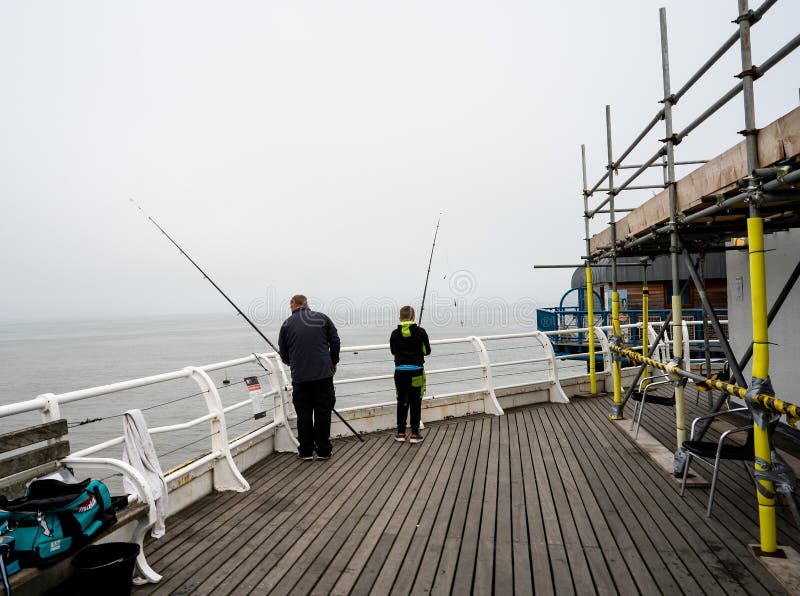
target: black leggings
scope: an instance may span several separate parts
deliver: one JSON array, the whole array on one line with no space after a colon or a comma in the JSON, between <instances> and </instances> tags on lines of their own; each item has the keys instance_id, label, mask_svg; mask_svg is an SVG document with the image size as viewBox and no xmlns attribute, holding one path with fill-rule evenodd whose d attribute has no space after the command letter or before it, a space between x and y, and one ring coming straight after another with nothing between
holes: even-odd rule
<instances>
[{"instance_id":1,"label":"black leggings","mask_svg":"<svg viewBox=\"0 0 800 596\"><path fill-rule=\"evenodd\" d=\"M395 371L394 378L398 403L397 412L397 423L398 433L405 433L407 416L410 408L410 422L412 434L418 434L421 415L421 403L425 388L425 375L423 369L414 371Z\"/></svg>"}]
</instances>

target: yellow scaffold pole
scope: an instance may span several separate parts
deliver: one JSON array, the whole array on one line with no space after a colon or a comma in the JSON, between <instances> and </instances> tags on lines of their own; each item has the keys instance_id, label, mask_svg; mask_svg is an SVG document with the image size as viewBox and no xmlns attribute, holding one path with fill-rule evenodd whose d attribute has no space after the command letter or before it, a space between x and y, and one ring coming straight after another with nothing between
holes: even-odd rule
<instances>
[{"instance_id":1,"label":"yellow scaffold pole","mask_svg":"<svg viewBox=\"0 0 800 596\"><path fill-rule=\"evenodd\" d=\"M609 193L609 207L612 251L611 258L612 300L612 320L614 343L622 342L622 334L619 319L619 310L620 302L617 284L617 234L615 210L615 199L616 191L614 187L614 165L611 134L611 117L610 106L606 104L606 125ZM620 420L624 418L623 411L624 405L622 400L621 379L622 365L620 356L614 356L613 369L614 398L612 410L609 416L611 420Z\"/></svg>"},{"instance_id":2,"label":"yellow scaffold pole","mask_svg":"<svg viewBox=\"0 0 800 596\"><path fill-rule=\"evenodd\" d=\"M769 378L769 348L763 225L763 220L760 215L760 191L752 175L748 179L748 202L749 216L747 222L751 287L751 304L753 328L753 354L752 379L746 395L745 401L753 416L754 426L754 463L759 513L761 552L769 555L777 551L774 483L763 476L764 472L770 473L772 467L771 462L769 428L775 417L761 406L753 397L759 394L774 395ZM748 0L738 0L740 18L738 20L742 70L741 74L745 116L745 142L748 170L752 174L759 165L758 156L757 131L754 106L753 71L750 30L751 21Z\"/></svg>"},{"instance_id":3,"label":"yellow scaffold pole","mask_svg":"<svg viewBox=\"0 0 800 596\"><path fill-rule=\"evenodd\" d=\"M760 381L769 381L769 347L763 227L763 219L759 217L752 217L747 219L751 289L751 302L753 326L753 343L754 347L752 372L753 380L751 387ZM777 548L774 482L762 478L758 480L757 491L759 510L761 549L763 553L774 553ZM770 442L767 424L759 424L758 419L754 416L755 469L757 473L766 471L771 466Z\"/></svg>"},{"instance_id":4,"label":"yellow scaffold pole","mask_svg":"<svg viewBox=\"0 0 800 596\"><path fill-rule=\"evenodd\" d=\"M642 353L643 357L647 357L649 353L649 292L647 278L647 263L645 263L643 269L642 307ZM649 375L649 366L645 365L642 375L642 379L646 379ZM647 385L648 381L643 380L643 388Z\"/></svg>"},{"instance_id":5,"label":"yellow scaffold pole","mask_svg":"<svg viewBox=\"0 0 800 596\"><path fill-rule=\"evenodd\" d=\"M672 311L673 315L672 322L673 337L672 338L674 358L680 362L684 362L684 355L687 368L690 368L690 354L683 355L683 348L682 298L681 294L673 294L672 299ZM677 443L680 447L687 439L687 431L685 423L684 392L684 383L678 383L675 387L675 403L676 433Z\"/></svg>"},{"instance_id":6,"label":"yellow scaffold pole","mask_svg":"<svg viewBox=\"0 0 800 596\"><path fill-rule=\"evenodd\" d=\"M610 419L622 419L622 398L621 383L622 359L619 354L613 360L614 372L613 376L614 390L614 408ZM620 305L619 292L615 290L612 293L612 322L613 332L616 337L622 337L622 333L619 318L619 307Z\"/></svg>"},{"instance_id":7,"label":"yellow scaffold pole","mask_svg":"<svg viewBox=\"0 0 800 596\"><path fill-rule=\"evenodd\" d=\"M594 311L593 294L592 275L591 268L587 260L586 268L587 304L587 319L589 351L589 363L590 385L590 391L592 395L597 395L596 371L595 350L594 323Z\"/></svg>"}]
</instances>

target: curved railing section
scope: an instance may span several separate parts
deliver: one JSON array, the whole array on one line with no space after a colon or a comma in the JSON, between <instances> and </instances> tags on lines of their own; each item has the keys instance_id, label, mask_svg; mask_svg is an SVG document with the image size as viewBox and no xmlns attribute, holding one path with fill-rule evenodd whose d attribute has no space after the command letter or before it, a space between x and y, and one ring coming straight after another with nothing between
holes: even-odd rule
<instances>
[{"instance_id":1,"label":"curved railing section","mask_svg":"<svg viewBox=\"0 0 800 596\"><path fill-rule=\"evenodd\" d=\"M176 465L165 473L165 479L175 487L185 482L187 477L213 472L209 489L246 491L249 486L239 470L255 462L236 463L242 452L257 443L271 439L271 451L295 451L297 444L293 423L291 376L274 351L201 366L189 366L175 371L60 394L46 393L29 400L0 406L0 425L17 416L35 414L44 422L66 417L73 428L121 416L117 414L80 420L80 415L68 416L77 404L107 402L118 409L140 407L135 400L127 401L121 394L159 387L163 393L178 383L192 382L197 391L184 397L171 398L164 403L184 401L160 419L164 423L148 428L157 446L180 433L188 434L191 442L176 449L160 450L158 455L176 460ZM524 404L534 391L538 401L567 403L579 384L586 381L588 352L557 355L552 341L559 336L588 332L589 328L552 331L463 337L433 340L426 370L428 386L423 405L430 421L448 416L481 413L502 416L504 403L508 407ZM389 428L394 401L393 362L387 343L344 347L335 383L337 390L337 410L361 431ZM258 397L271 404L270 415L255 421L250 414L255 397L236 394L245 388L242 381L231 384L229 374L257 375L264 387ZM84 446L70 438L77 447L70 458L99 458L101 453L121 447L123 439L120 427L107 438ZM599 347L597 358L603 365L598 377L607 383L612 371L611 349L606 333L610 327L593 328ZM666 359L672 350L667 336L660 352ZM623 332L642 326L638 324L622 325Z\"/></svg>"}]
</instances>

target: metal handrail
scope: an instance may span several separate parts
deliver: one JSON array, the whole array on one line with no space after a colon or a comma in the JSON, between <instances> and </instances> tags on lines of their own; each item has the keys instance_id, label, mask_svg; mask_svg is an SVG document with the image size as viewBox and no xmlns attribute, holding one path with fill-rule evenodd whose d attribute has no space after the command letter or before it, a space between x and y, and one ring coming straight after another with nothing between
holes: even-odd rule
<instances>
[{"instance_id":1,"label":"metal handrail","mask_svg":"<svg viewBox=\"0 0 800 596\"><path fill-rule=\"evenodd\" d=\"M247 485L233 462L231 450L256 437L283 426L292 435L286 410L292 391L290 378L275 352L270 352L154 375L59 394L47 393L26 401L0 406L0 418L38 411L44 421L61 418L61 407L75 402L101 398L124 391L187 379L193 379L201 389L197 396L205 399L208 409L207 413L182 422L150 428L149 432L154 435L194 428L207 423L211 425L210 448L206 454L170 471L166 477L170 480L190 471L211 465L225 467L231 490L245 490ZM555 355L550 337L575 333L574 329L543 332L537 331L431 340L432 345L470 345L472 349L461 353L465 359L472 354L479 356L480 363L431 369L425 371L429 378L458 372L481 371L482 391L485 395L484 408L487 413L503 414L495 394L496 389L523 386L531 383L499 384L491 374L497 368L547 363L545 370L531 368L509 375L546 372L547 379L564 401L568 401L560 385L557 362L565 358ZM274 417L263 425L249 430L240 437L228 438L227 414L247 406L252 401L245 399L223 408L218 390L208 376L209 372L253 364L258 361L267 368L271 386L263 395L275 399ZM542 349L545 355L529 358L515 358L493 361L485 344L513 339L528 339L532 342L502 350ZM123 436L118 436L74 452L71 457L88 457L123 443ZM336 385L390 380L394 374L383 374L334 380ZM605 332L611 327L595 327L595 333L602 347L598 352L609 364L611 356ZM341 353L389 350L388 343L343 347ZM428 399L454 396L475 390L462 389L455 392L437 394ZM348 408L341 411L355 410L394 402L381 402ZM638 323L621 326L627 329L642 326ZM435 361L438 355L434 352L429 358Z\"/></svg>"}]
</instances>

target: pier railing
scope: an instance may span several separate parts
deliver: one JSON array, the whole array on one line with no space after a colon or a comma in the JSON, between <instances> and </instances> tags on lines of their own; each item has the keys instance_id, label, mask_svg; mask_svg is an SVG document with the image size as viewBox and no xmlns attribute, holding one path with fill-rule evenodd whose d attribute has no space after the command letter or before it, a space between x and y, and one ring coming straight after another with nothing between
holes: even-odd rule
<instances>
[{"instance_id":1,"label":"pier railing","mask_svg":"<svg viewBox=\"0 0 800 596\"><path fill-rule=\"evenodd\" d=\"M118 420L125 410L139 407L153 418L153 408L165 407L158 415L162 423L149 428L163 464L174 466L164 475L172 490L187 484L187 480L211 473L205 484L208 490L248 490L248 484L239 470L253 463L254 453L247 457L241 455L257 443L269 443L262 456L269 452L293 450L297 444L293 429L292 386L289 372L274 351L201 366L188 366L179 370L60 394L48 393L26 401L0 406L0 427L13 426L18 418L38 416L41 422L67 418L71 426L72 458L87 457L122 447L123 437ZM546 399L568 403L561 381L585 376L588 352L556 356L553 340L564 335L589 332L585 329L576 329L464 337L433 340L426 370L427 386L425 402L443 401L454 404L467 395L478 405L469 411L500 415L503 411L497 392L522 393L528 387L545 385ZM393 365L388 343L343 347L335 381L338 411L352 420L366 409L388 408L394 404ZM606 333L610 327L594 327L605 378L611 374L611 349ZM257 377L264 386L259 392L244 394L244 381L231 382L228 377L240 373ZM142 391L160 391L158 402L144 401ZM192 393L174 388L188 382L196 388ZM254 420L256 399L266 415ZM641 324L622 325L624 332L638 328L641 338ZM668 339L663 346L667 357L671 351ZM135 400L124 393L139 390ZM361 430L376 430L375 426L362 426Z\"/></svg>"}]
</instances>

